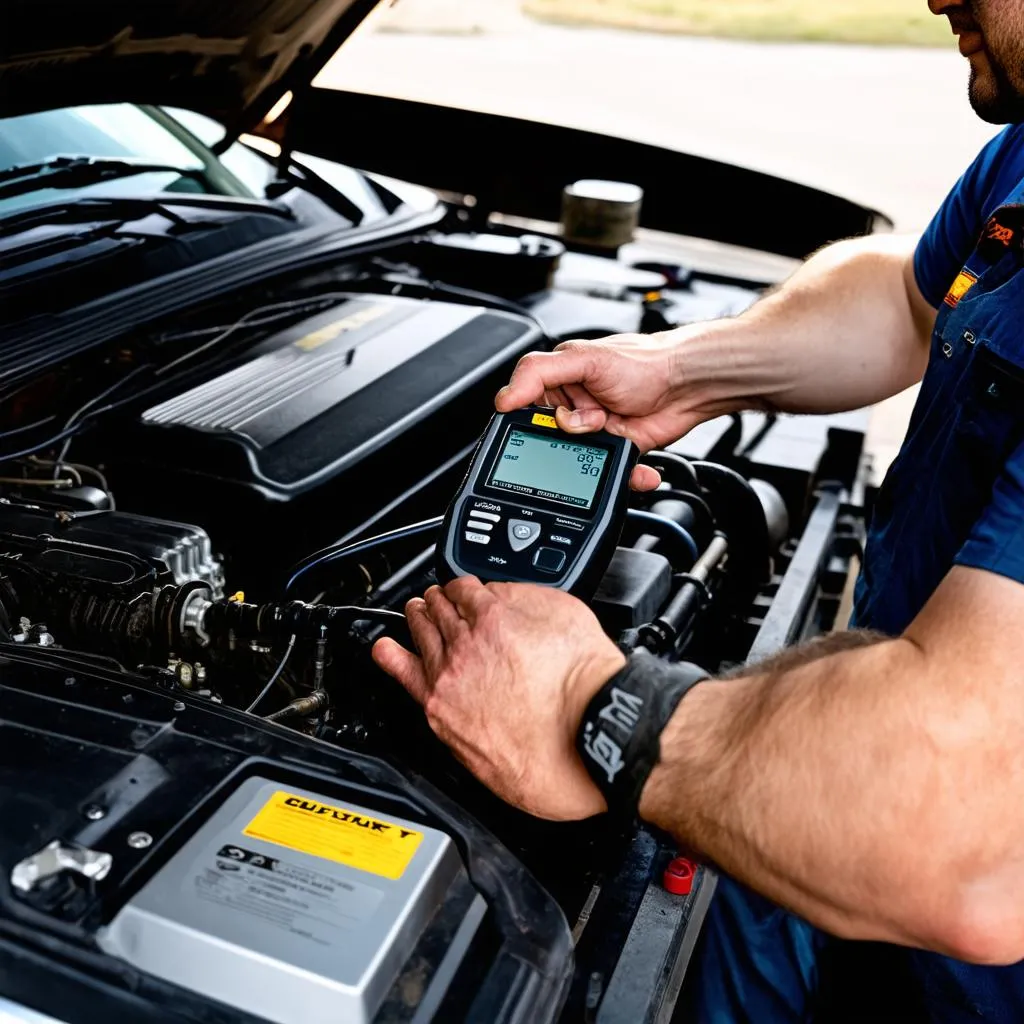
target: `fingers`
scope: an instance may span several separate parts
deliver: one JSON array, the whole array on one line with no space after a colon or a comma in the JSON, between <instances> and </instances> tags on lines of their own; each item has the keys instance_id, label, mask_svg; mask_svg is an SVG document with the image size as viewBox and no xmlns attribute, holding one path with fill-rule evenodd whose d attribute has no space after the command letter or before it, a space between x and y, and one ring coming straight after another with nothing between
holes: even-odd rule
<instances>
[{"instance_id":1,"label":"fingers","mask_svg":"<svg viewBox=\"0 0 1024 1024\"><path fill-rule=\"evenodd\" d=\"M444 642L436 624L428 612L426 604L422 599L414 598L406 605L406 616L410 632L421 654L429 678L436 678L444 661Z\"/></svg>"},{"instance_id":2,"label":"fingers","mask_svg":"<svg viewBox=\"0 0 1024 1024\"><path fill-rule=\"evenodd\" d=\"M444 588L446 596L454 605L461 617L472 624L476 622L483 610L494 602L494 596L477 577L468 576L454 580Z\"/></svg>"},{"instance_id":3,"label":"fingers","mask_svg":"<svg viewBox=\"0 0 1024 1024\"><path fill-rule=\"evenodd\" d=\"M569 433L585 433L598 431L603 429L608 419L608 415L603 408L582 409L570 410L564 407L559 407L556 411L556 420L560 428Z\"/></svg>"},{"instance_id":4,"label":"fingers","mask_svg":"<svg viewBox=\"0 0 1024 1024\"><path fill-rule=\"evenodd\" d=\"M371 652L373 660L382 670L396 679L418 703L423 704L428 696L428 686L423 664L420 658L408 651L391 638L385 637L378 640L374 645Z\"/></svg>"},{"instance_id":5,"label":"fingers","mask_svg":"<svg viewBox=\"0 0 1024 1024\"><path fill-rule=\"evenodd\" d=\"M602 404L595 398L590 393L585 387L579 384L567 384L561 389L567 397L567 401L558 404L564 405L571 409L602 409Z\"/></svg>"},{"instance_id":6,"label":"fingers","mask_svg":"<svg viewBox=\"0 0 1024 1024\"><path fill-rule=\"evenodd\" d=\"M569 349L548 353L530 353L520 360L513 373L509 384L498 392L494 403L498 412L507 412L539 402L545 394L568 384L586 383L592 358L578 349Z\"/></svg>"},{"instance_id":7,"label":"fingers","mask_svg":"<svg viewBox=\"0 0 1024 1024\"><path fill-rule=\"evenodd\" d=\"M659 472L652 467L639 464L633 470L630 482L630 486L634 491L643 492L655 490L659 487L662 481Z\"/></svg>"},{"instance_id":8,"label":"fingers","mask_svg":"<svg viewBox=\"0 0 1024 1024\"><path fill-rule=\"evenodd\" d=\"M446 644L452 644L467 627L458 610L439 586L432 586L426 591L424 598L428 612Z\"/></svg>"},{"instance_id":9,"label":"fingers","mask_svg":"<svg viewBox=\"0 0 1024 1024\"><path fill-rule=\"evenodd\" d=\"M542 401L543 405L549 408L557 408L560 406L564 406L568 407L572 404L566 393L565 389L561 388L556 388L545 391Z\"/></svg>"}]
</instances>

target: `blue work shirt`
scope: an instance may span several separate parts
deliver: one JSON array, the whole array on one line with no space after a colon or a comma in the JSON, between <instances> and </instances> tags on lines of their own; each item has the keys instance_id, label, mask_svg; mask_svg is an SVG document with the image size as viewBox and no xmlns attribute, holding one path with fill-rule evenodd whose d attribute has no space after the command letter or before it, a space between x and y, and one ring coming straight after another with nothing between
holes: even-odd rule
<instances>
[{"instance_id":1,"label":"blue work shirt","mask_svg":"<svg viewBox=\"0 0 1024 1024\"><path fill-rule=\"evenodd\" d=\"M920 241L915 257L916 278L925 297L939 311L928 365L903 448L883 483L872 519L855 606L855 624L896 635L906 628L955 564L986 570L1024 583L1024 151L1024 125L1003 131L985 148L951 192ZM821 958L830 950L839 956L846 945L726 877L722 878L704 929L702 953L688 992L696 1024L802 1024L813 1019ZM1007 967L977 967L934 954L892 946L886 951L908 969L930 1024L1021 1024L1024 1020L1024 963ZM878 1020L887 1020L888 993L878 991Z\"/></svg>"},{"instance_id":2,"label":"blue work shirt","mask_svg":"<svg viewBox=\"0 0 1024 1024\"><path fill-rule=\"evenodd\" d=\"M905 441L880 490L873 516L855 608L855 624L897 635L909 625L954 564L984 569L1024 582L1024 282L1021 239L1024 204L1024 126L1014 126L994 137L958 182L923 235L915 255L915 273L924 297L939 310L927 368Z\"/></svg>"},{"instance_id":3,"label":"blue work shirt","mask_svg":"<svg viewBox=\"0 0 1024 1024\"><path fill-rule=\"evenodd\" d=\"M955 564L985 570L1024 583L1024 233L1024 126L1011 126L988 144L952 191L921 239L915 257L916 279L925 298L939 310L927 369L905 442L880 491L870 530L855 608L855 624L896 635L906 628ZM1024 964L1001 968L971 966L929 953L908 953L933 1021L951 1024L965 1021L1024 1022Z\"/></svg>"}]
</instances>

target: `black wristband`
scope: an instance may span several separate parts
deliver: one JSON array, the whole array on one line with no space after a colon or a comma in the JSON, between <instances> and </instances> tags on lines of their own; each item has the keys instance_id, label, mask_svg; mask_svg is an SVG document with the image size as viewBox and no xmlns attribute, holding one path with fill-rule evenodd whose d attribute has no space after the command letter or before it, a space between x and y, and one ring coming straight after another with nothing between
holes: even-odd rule
<instances>
[{"instance_id":1,"label":"black wristband","mask_svg":"<svg viewBox=\"0 0 1024 1024\"><path fill-rule=\"evenodd\" d=\"M695 685L710 678L710 674L693 663L670 663L642 649L631 654L625 667L606 683L586 707L576 738L577 749L590 775L605 797L611 814L620 818L635 816L644 785L660 758L660 735L681 700Z\"/></svg>"}]
</instances>

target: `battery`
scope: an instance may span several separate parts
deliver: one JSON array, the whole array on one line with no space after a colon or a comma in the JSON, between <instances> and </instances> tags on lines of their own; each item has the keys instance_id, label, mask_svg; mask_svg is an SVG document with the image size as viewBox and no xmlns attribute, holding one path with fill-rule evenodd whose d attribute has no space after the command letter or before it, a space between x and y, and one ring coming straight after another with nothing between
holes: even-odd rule
<instances>
[{"instance_id":1,"label":"battery","mask_svg":"<svg viewBox=\"0 0 1024 1024\"><path fill-rule=\"evenodd\" d=\"M366 807L255 776L243 782L135 896L125 904L98 937L102 949L146 972L278 1024L364 1024L371 1021L430 921L466 873L453 841L443 832ZM470 936L483 915L484 903L478 894L464 912Z\"/></svg>"}]
</instances>

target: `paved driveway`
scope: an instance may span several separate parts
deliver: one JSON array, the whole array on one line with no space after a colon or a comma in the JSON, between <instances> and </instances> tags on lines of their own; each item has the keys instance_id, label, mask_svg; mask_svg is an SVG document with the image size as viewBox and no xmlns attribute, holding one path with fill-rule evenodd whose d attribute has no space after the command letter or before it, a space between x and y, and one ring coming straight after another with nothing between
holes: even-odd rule
<instances>
[{"instance_id":1,"label":"paved driveway","mask_svg":"<svg viewBox=\"0 0 1024 1024\"><path fill-rule=\"evenodd\" d=\"M906 231L921 228L961 170L995 129L975 118L966 101L966 64L952 46L947 50L892 49L805 44L757 44L617 31L549 26L521 20L481 35L366 33L354 39L322 73L320 84L504 113L607 132L692 151L801 180L884 210Z\"/></svg>"}]
</instances>

